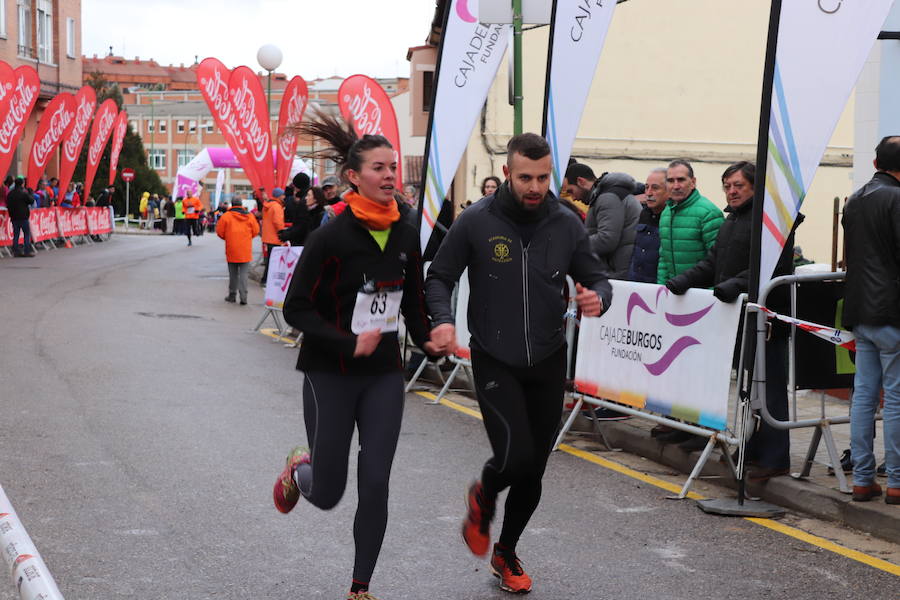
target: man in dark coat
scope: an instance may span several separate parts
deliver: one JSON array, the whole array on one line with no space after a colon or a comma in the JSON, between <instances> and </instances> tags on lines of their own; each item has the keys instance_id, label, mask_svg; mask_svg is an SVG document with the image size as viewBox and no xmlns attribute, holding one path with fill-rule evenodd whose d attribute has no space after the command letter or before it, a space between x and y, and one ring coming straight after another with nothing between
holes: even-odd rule
<instances>
[{"instance_id":1,"label":"man in dark coat","mask_svg":"<svg viewBox=\"0 0 900 600\"><path fill-rule=\"evenodd\" d=\"M755 165L744 160L728 167L723 174L722 181L728 204L726 211L728 215L718 232L714 245L698 264L666 282L667 288L675 294L684 294L690 287L705 288L712 286L714 296L724 302L733 302L748 289L755 175ZM788 473L790 465L789 444L789 431L782 429L775 429L763 421L747 445L746 461L754 467L748 473L748 479L760 481ZM787 377L786 371L788 330L782 323L773 323L772 335L766 346L766 403L769 412L776 420L788 420ZM793 273L792 259L793 231L785 245L775 270L775 277ZM786 288L782 287L770 294L767 304L782 313L787 309ZM694 449L705 444L706 438L695 437L681 445L687 449ZM802 215L798 215L795 227L802 221Z\"/></svg>"},{"instance_id":2,"label":"man in dark coat","mask_svg":"<svg viewBox=\"0 0 900 600\"><path fill-rule=\"evenodd\" d=\"M15 257L31 257L35 256L32 245L29 219L30 215L30 206L32 199L25 186L25 180L19 176L15 181L14 188L7 194L7 208L13 229L13 235L12 250ZM20 251L19 241L20 231L24 238L23 246Z\"/></svg>"},{"instance_id":3,"label":"man in dark coat","mask_svg":"<svg viewBox=\"0 0 900 600\"><path fill-rule=\"evenodd\" d=\"M887 136L877 145L874 165L877 170L872 179L850 197L845 207L842 222L845 234L847 274L845 288L843 324L852 330L856 338L856 367L853 401L851 407L851 456L853 464L853 501L867 501L882 494L881 487L875 482L876 464L873 452L874 420L880 401L880 391L884 390L883 422L886 472L888 477L885 501L889 504L900 504L900 136Z\"/></svg>"}]
</instances>

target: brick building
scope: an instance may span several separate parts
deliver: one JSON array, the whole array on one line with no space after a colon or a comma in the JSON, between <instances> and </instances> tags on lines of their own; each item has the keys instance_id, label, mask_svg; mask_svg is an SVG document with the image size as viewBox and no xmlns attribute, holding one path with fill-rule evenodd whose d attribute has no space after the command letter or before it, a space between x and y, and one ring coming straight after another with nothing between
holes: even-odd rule
<instances>
[{"instance_id":1,"label":"brick building","mask_svg":"<svg viewBox=\"0 0 900 600\"><path fill-rule=\"evenodd\" d=\"M33 66L38 72L41 86L38 100L24 130L23 136L10 169L10 174L24 174L27 164L27 159L39 120L50 100L60 92L75 93L82 86L81 33L81 0L0 0L0 59L14 68L24 65ZM58 150L47 166L48 175L58 172Z\"/></svg>"}]
</instances>

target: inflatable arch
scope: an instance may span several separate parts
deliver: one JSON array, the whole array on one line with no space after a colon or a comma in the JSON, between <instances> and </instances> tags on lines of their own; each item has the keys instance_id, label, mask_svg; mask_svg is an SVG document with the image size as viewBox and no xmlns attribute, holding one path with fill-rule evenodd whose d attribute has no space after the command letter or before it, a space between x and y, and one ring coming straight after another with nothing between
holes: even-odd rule
<instances>
[{"instance_id":1,"label":"inflatable arch","mask_svg":"<svg viewBox=\"0 0 900 600\"><path fill-rule=\"evenodd\" d=\"M225 168L240 169L241 165L230 148L226 147L206 147L188 163L177 170L175 185L173 191L173 197L184 196L194 193L198 190L199 186L198 182L212 170ZM302 159L295 157L290 172L291 179L300 171L312 176L310 165ZM273 148L273 152L278 150Z\"/></svg>"}]
</instances>

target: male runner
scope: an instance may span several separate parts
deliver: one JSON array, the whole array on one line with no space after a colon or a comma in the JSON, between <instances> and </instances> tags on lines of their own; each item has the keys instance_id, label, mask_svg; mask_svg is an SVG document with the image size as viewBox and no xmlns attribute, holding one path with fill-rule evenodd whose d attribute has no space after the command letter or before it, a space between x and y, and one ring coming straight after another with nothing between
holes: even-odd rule
<instances>
[{"instance_id":1,"label":"male runner","mask_svg":"<svg viewBox=\"0 0 900 600\"><path fill-rule=\"evenodd\" d=\"M492 572L501 579L500 588L513 593L529 592L532 584L516 555L516 545L540 499L542 477L560 421L566 370L566 344L563 323L567 274L576 281L577 303L585 316L599 316L611 303L612 291L597 257L592 253L583 223L550 192L551 160L548 142L535 134L527 133L513 137L508 144L507 164L502 168L506 179L494 195L467 208L451 227L428 272L425 294L435 326L430 335L437 346L450 353L457 347L450 297L453 286L467 266L471 290L468 308L468 325L471 332L471 354L478 400L494 455L484 466L480 481L473 482L467 496L468 513L461 532L470 550L478 556L486 555L490 544L489 529L499 492L509 487L502 530L491 559Z\"/></svg>"}]
</instances>

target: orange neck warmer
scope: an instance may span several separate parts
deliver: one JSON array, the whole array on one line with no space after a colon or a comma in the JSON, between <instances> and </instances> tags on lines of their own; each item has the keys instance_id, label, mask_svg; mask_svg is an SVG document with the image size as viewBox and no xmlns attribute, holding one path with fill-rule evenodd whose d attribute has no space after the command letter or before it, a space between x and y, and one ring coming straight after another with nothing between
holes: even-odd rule
<instances>
[{"instance_id":1,"label":"orange neck warmer","mask_svg":"<svg viewBox=\"0 0 900 600\"><path fill-rule=\"evenodd\" d=\"M391 224L399 220L400 216L396 202L392 200L389 204L386 205L372 200L363 196L356 192L352 191L344 195L344 199L350 207L355 217L372 230L382 231L390 228Z\"/></svg>"}]
</instances>

